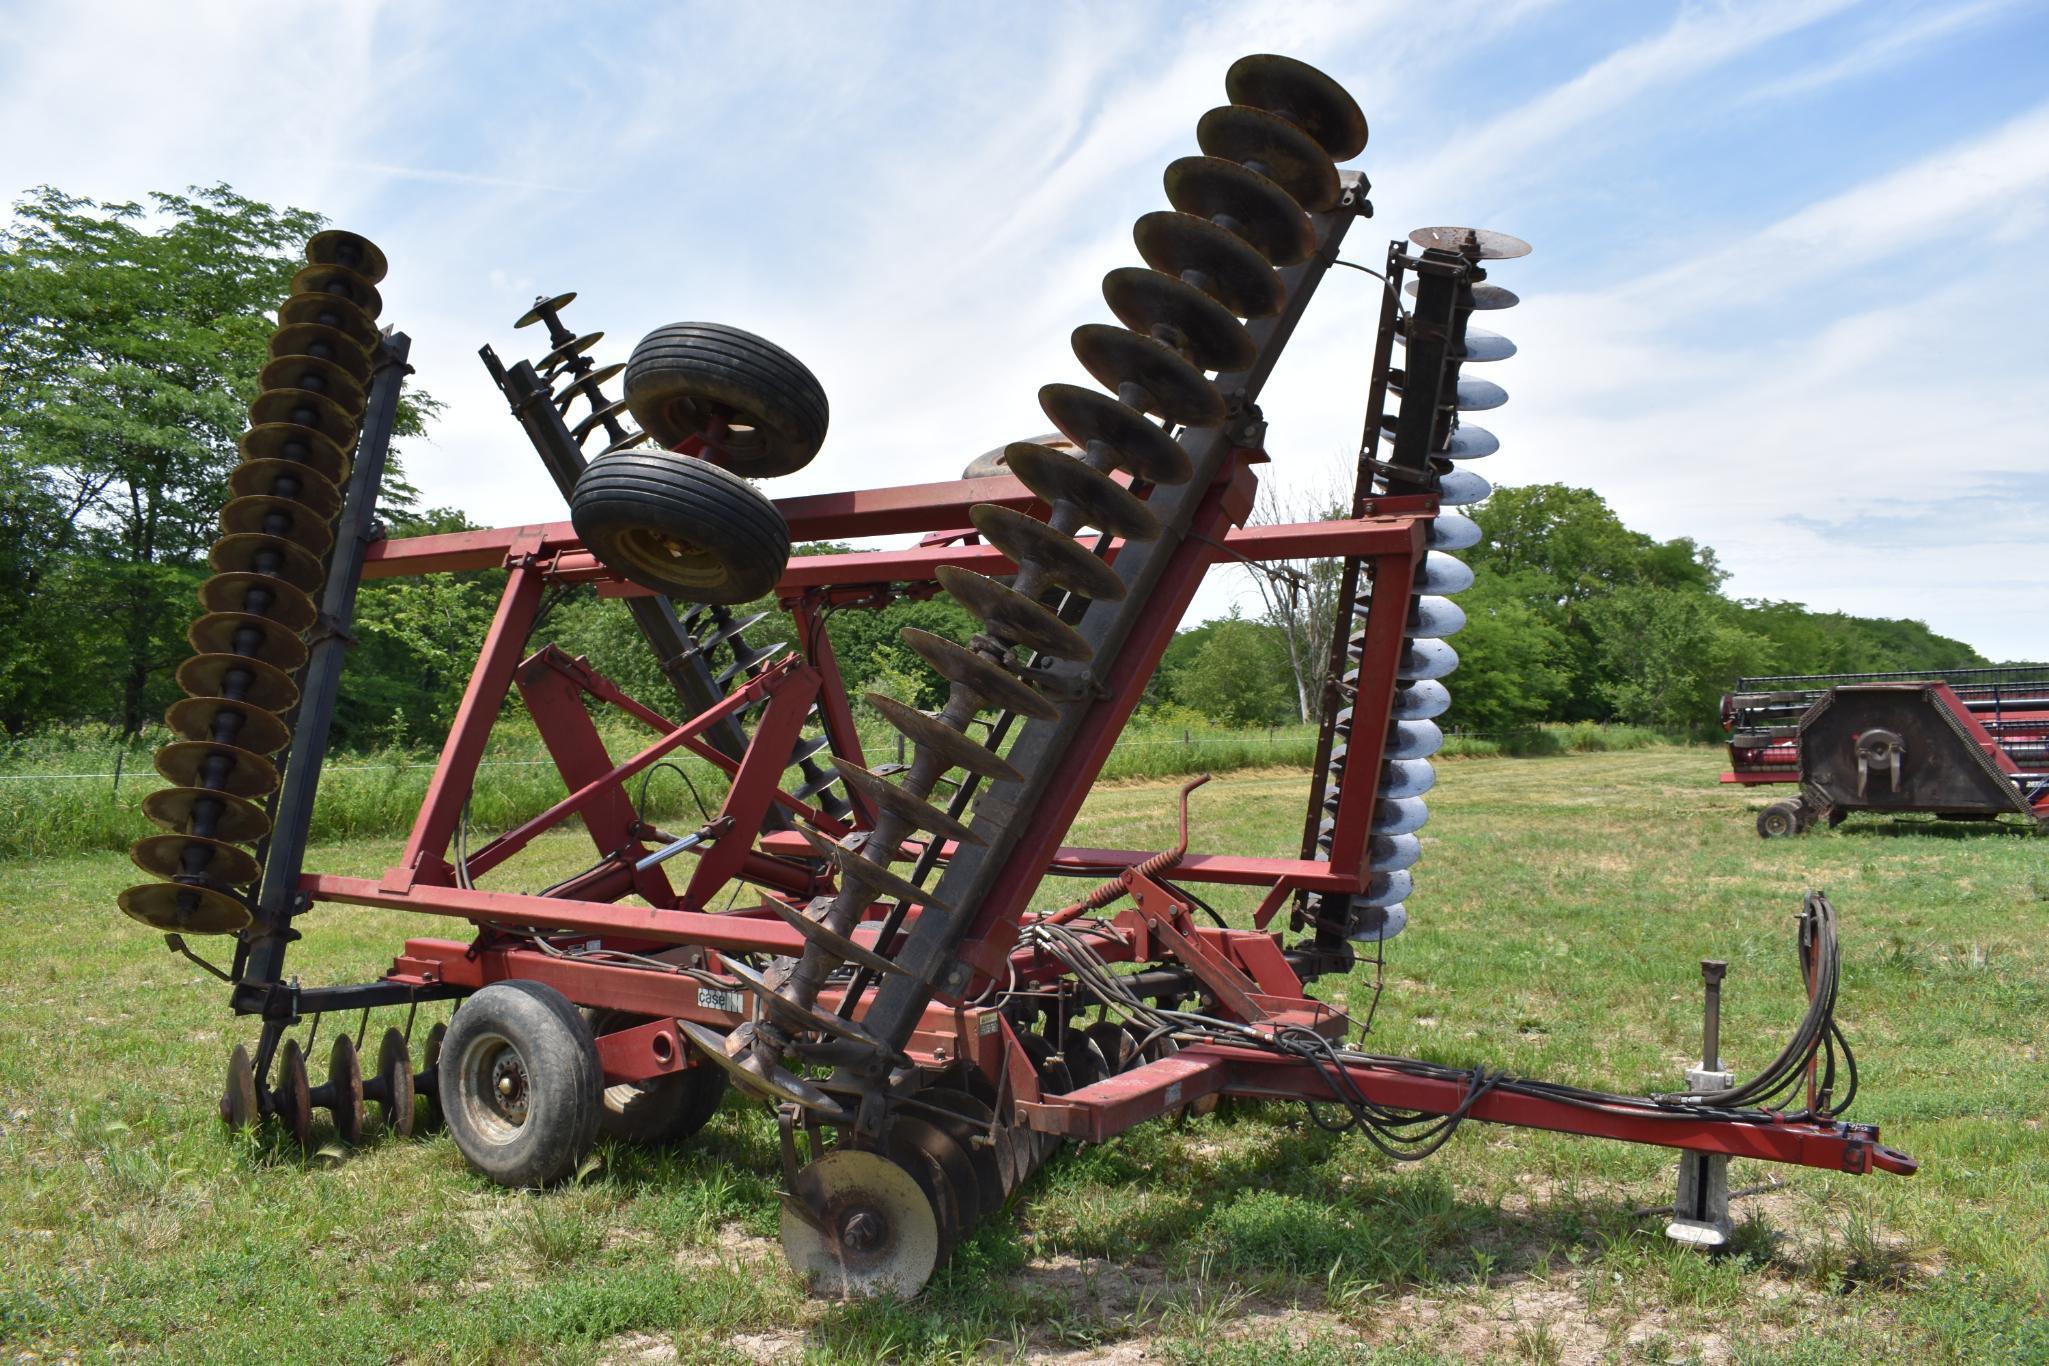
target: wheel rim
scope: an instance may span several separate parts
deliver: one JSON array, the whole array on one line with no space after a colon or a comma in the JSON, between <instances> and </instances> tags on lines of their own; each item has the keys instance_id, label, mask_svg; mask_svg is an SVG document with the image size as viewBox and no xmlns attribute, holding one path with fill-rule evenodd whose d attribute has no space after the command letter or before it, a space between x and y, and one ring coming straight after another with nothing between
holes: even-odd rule
<instances>
[{"instance_id":1,"label":"wheel rim","mask_svg":"<svg viewBox=\"0 0 2049 1366\"><path fill-rule=\"evenodd\" d=\"M697 587L713 587L724 583L728 576L727 567L722 559L698 544L645 528L631 528L619 532L613 552L644 572L666 581Z\"/></svg>"},{"instance_id":2,"label":"wheel rim","mask_svg":"<svg viewBox=\"0 0 2049 1366\"><path fill-rule=\"evenodd\" d=\"M508 1039L495 1033L477 1036L465 1049L460 1070L459 1102L468 1126L486 1141L502 1144L516 1139L529 1118L529 1076L524 1058Z\"/></svg>"}]
</instances>

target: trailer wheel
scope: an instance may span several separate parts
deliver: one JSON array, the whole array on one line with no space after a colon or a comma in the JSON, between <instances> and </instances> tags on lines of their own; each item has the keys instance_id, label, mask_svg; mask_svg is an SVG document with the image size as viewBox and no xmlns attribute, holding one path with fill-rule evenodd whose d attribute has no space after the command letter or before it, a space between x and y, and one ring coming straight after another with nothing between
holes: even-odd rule
<instances>
[{"instance_id":1,"label":"trailer wheel","mask_svg":"<svg viewBox=\"0 0 2049 1366\"><path fill-rule=\"evenodd\" d=\"M1799 805L1791 801L1780 801L1767 806L1758 816L1757 829L1760 836L1768 839L1791 837L1801 832L1804 827L1801 816Z\"/></svg>"},{"instance_id":2,"label":"trailer wheel","mask_svg":"<svg viewBox=\"0 0 2049 1366\"><path fill-rule=\"evenodd\" d=\"M660 444L670 448L692 437L707 437L724 455L724 467L746 477L768 478L801 470L818 453L826 434L829 412L826 392L811 371L785 349L741 329L710 323L683 321L656 329L636 344L625 373L624 398L638 423Z\"/></svg>"},{"instance_id":3,"label":"trailer wheel","mask_svg":"<svg viewBox=\"0 0 2049 1366\"><path fill-rule=\"evenodd\" d=\"M516 981L490 984L469 997L452 1018L439 1061L439 1093L448 1130L471 1167L507 1187L546 1186L571 1174L594 1142L601 1105L601 1070L591 1030L576 1009L556 991L536 983Z\"/></svg>"},{"instance_id":4,"label":"trailer wheel","mask_svg":"<svg viewBox=\"0 0 2049 1366\"><path fill-rule=\"evenodd\" d=\"M774 504L744 479L707 462L675 453L626 451L594 460L579 477L572 496L572 522L580 538L604 565L640 585L688 602L719 605L748 602L772 591L787 562L790 547L788 527Z\"/></svg>"},{"instance_id":5,"label":"trailer wheel","mask_svg":"<svg viewBox=\"0 0 2049 1366\"><path fill-rule=\"evenodd\" d=\"M615 1138L643 1145L658 1146L680 1143L695 1135L714 1115L729 1088L728 1074L720 1068L700 1065L636 1083L625 1083L604 1088L598 1127ZM613 1011L592 1011L587 1013L593 1033L599 1035L645 1023L650 1018Z\"/></svg>"}]
</instances>

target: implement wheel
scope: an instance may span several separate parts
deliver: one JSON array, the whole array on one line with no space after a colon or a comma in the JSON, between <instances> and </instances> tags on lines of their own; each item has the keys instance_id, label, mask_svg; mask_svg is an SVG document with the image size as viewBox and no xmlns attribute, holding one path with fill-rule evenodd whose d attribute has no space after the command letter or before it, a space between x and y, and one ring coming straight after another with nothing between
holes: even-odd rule
<instances>
[{"instance_id":1,"label":"implement wheel","mask_svg":"<svg viewBox=\"0 0 2049 1366\"><path fill-rule=\"evenodd\" d=\"M594 1142L601 1105L601 1070L593 1037L582 1015L557 991L535 983L514 981L488 985L469 998L453 1016L439 1060L439 1097L449 1132L473 1169L507 1187L547 1186L571 1174Z\"/></svg>"},{"instance_id":2,"label":"implement wheel","mask_svg":"<svg viewBox=\"0 0 2049 1366\"><path fill-rule=\"evenodd\" d=\"M1757 817L1757 829L1760 836L1769 839L1790 837L1801 833L1805 827L1799 804L1792 801L1780 801L1767 806Z\"/></svg>"},{"instance_id":3,"label":"implement wheel","mask_svg":"<svg viewBox=\"0 0 2049 1366\"><path fill-rule=\"evenodd\" d=\"M828 424L828 403L823 387L809 369L783 348L744 330L711 323L683 322L656 329L639 342L628 361L623 396L638 423L659 443L668 448L698 436L722 453L721 465L746 477L763 478L791 473L806 466L822 446Z\"/></svg>"},{"instance_id":4,"label":"implement wheel","mask_svg":"<svg viewBox=\"0 0 2049 1366\"><path fill-rule=\"evenodd\" d=\"M657 1146L680 1143L695 1135L713 1117L729 1087L727 1074L717 1067L701 1065L641 1081L605 1087L598 1124L607 1135L638 1144ZM600 1035L646 1023L649 1018L612 1011L592 1011L588 1013L593 1033Z\"/></svg>"},{"instance_id":5,"label":"implement wheel","mask_svg":"<svg viewBox=\"0 0 2049 1366\"><path fill-rule=\"evenodd\" d=\"M700 459L666 452L624 451L594 460L578 479L571 502L572 520L579 537L604 565L634 582L683 601L717 605L747 602L772 592L789 556L789 531L776 506L744 479Z\"/></svg>"}]
</instances>

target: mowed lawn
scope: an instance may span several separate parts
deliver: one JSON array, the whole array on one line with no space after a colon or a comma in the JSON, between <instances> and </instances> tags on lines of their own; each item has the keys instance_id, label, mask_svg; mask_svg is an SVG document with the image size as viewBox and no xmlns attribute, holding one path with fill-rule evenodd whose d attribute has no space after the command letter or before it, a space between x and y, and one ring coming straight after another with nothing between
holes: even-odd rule
<instances>
[{"instance_id":1,"label":"mowed lawn","mask_svg":"<svg viewBox=\"0 0 2049 1366\"><path fill-rule=\"evenodd\" d=\"M773 1127L761 1107L733 1099L694 1145L675 1155L611 1146L577 1185L541 1194L503 1191L470 1174L446 1136L299 1156L267 1136L229 1136L212 1108L228 1049L255 1032L224 1009L225 991L113 908L132 870L108 855L7 866L0 906L0 1335L9 1358L159 1356L212 1361L751 1360L1059 1356L1069 1360L2004 1361L2049 1359L2049 1067L2049 841L2013 829L1853 820L1837 831L1766 844L1751 827L1760 796L1717 787L1714 751L1668 750L1444 764L1405 935L1390 945L1371 1047L1620 1090L1673 1089L1699 1044L1699 958L1726 958L1725 1055L1740 1073L1776 1053L1802 1008L1792 933L1802 891L1822 887L1840 909L1847 972L1839 1017L1863 1067L1855 1112L1924 1164L1911 1180L1737 1163L1732 1185L1779 1184L1740 1201L1737 1252L1712 1258L1668 1247L1647 1208L1671 1199L1675 1161L1669 1152L1472 1124L1428 1162L1399 1166L1289 1107L1239 1107L1181 1125L1159 1123L1054 1161L909 1304L808 1301L779 1259ZM1269 770L1221 777L1194 797L1196 847L1284 854L1297 841L1304 776ZM455 931L430 920L332 907L307 918L291 966L309 984L379 973L405 935ZM1132 849L1172 843L1174 783L1100 789L1075 832L1079 842ZM315 868L379 871L400 842L377 839L317 849ZM588 845L562 834L505 885L537 885L586 859ZM1371 983L1365 969L1322 989L1363 1013Z\"/></svg>"}]
</instances>

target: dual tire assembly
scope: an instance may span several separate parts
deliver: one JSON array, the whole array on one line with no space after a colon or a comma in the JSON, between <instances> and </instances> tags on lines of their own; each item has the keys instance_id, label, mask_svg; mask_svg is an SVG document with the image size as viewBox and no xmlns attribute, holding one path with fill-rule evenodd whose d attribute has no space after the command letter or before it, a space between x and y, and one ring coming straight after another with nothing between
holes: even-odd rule
<instances>
[{"instance_id":1,"label":"dual tire assembly","mask_svg":"<svg viewBox=\"0 0 2049 1366\"><path fill-rule=\"evenodd\" d=\"M827 397L817 378L790 353L751 333L718 324L687 322L661 327L640 340L625 370L625 403L659 449L617 450L594 459L578 480L571 502L572 521L581 540L604 565L641 586L686 602L722 605L751 601L772 592L791 551L789 529L775 505L748 480L796 472L810 462L824 442L828 419Z\"/></svg>"}]
</instances>

